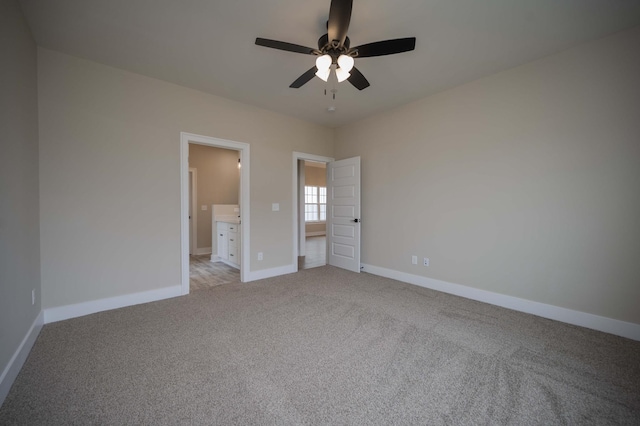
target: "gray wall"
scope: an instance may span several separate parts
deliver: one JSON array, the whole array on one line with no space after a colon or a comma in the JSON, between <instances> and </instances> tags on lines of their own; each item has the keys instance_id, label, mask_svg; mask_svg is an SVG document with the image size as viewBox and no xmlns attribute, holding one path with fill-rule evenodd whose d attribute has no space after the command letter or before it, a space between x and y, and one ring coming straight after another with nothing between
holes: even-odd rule
<instances>
[{"instance_id":1,"label":"gray wall","mask_svg":"<svg viewBox=\"0 0 640 426\"><path fill-rule=\"evenodd\" d=\"M41 306L39 219L38 164L38 127L36 47L16 0L1 0L0 5L0 116L0 336L0 373L4 370L39 313ZM31 297L32 290L36 291L36 303L32 306Z\"/></svg>"},{"instance_id":2,"label":"gray wall","mask_svg":"<svg viewBox=\"0 0 640 426\"><path fill-rule=\"evenodd\" d=\"M178 285L180 281L180 241L179 135L181 131L251 143L251 271L289 265L292 255L292 151L342 158L361 155L363 175L363 262L370 264L640 324L640 285L640 226L640 142L640 55L640 27L459 87L335 130L150 78L47 50L37 50L15 0L0 1L0 150L0 369L5 367L31 325L42 307L53 307ZM431 257L429 269L409 264L411 254ZM265 261L255 262L257 252L265 252ZM31 306L31 290L36 289L36 304ZM280 203L280 212L271 212L273 202Z\"/></svg>"},{"instance_id":3,"label":"gray wall","mask_svg":"<svg viewBox=\"0 0 640 426\"><path fill-rule=\"evenodd\" d=\"M180 131L251 144L250 206L251 224L250 269L254 271L291 265L293 255L292 150L326 156L333 155L334 134L332 129L144 76L45 49L39 48L38 63L40 146L41 238L43 306L48 308L176 286L180 285ZM272 212L272 203L280 203L280 211ZM257 252L264 252L264 261L257 261Z\"/></svg>"},{"instance_id":4,"label":"gray wall","mask_svg":"<svg viewBox=\"0 0 640 426\"><path fill-rule=\"evenodd\" d=\"M358 155L362 156L362 259L364 263L607 317L640 324L640 138L640 27L635 28L435 95L337 130L336 159ZM411 265L411 254L430 258L432 266Z\"/></svg>"}]
</instances>

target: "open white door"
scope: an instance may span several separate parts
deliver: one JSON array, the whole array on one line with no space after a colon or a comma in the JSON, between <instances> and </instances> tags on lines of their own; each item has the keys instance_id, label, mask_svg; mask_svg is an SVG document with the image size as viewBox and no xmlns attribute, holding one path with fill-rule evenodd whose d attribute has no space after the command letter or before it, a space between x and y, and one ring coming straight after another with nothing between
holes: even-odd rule
<instances>
[{"instance_id":1,"label":"open white door","mask_svg":"<svg viewBox=\"0 0 640 426\"><path fill-rule=\"evenodd\" d=\"M327 163L327 230L328 264L355 272L360 273L360 156Z\"/></svg>"}]
</instances>

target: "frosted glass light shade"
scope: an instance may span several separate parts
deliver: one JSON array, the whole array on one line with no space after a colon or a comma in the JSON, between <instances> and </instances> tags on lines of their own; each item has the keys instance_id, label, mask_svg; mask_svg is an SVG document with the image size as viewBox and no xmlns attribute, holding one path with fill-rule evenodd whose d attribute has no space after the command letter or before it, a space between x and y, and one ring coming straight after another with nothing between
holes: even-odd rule
<instances>
[{"instance_id":1,"label":"frosted glass light shade","mask_svg":"<svg viewBox=\"0 0 640 426\"><path fill-rule=\"evenodd\" d=\"M315 75L321 79L326 82L328 80L330 73L330 68L326 68L328 69L318 69L318 70Z\"/></svg>"},{"instance_id":2,"label":"frosted glass light shade","mask_svg":"<svg viewBox=\"0 0 640 426\"><path fill-rule=\"evenodd\" d=\"M350 72L354 65L354 59L351 57L347 55L340 55L337 61L340 68L345 70L346 72Z\"/></svg>"},{"instance_id":3,"label":"frosted glass light shade","mask_svg":"<svg viewBox=\"0 0 640 426\"><path fill-rule=\"evenodd\" d=\"M332 57L326 54L325 55L319 56L316 60L316 66L319 72L320 71L329 70L330 67L332 63Z\"/></svg>"},{"instance_id":4,"label":"frosted glass light shade","mask_svg":"<svg viewBox=\"0 0 640 426\"><path fill-rule=\"evenodd\" d=\"M342 82L350 77L350 73L341 67L336 69L336 75L338 82Z\"/></svg>"}]
</instances>

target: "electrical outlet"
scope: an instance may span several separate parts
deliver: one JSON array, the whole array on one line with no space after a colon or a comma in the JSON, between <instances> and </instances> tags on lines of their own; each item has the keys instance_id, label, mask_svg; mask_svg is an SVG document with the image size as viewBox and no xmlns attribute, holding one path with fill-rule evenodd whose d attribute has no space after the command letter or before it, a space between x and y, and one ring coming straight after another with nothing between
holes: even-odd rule
<instances>
[{"instance_id":1,"label":"electrical outlet","mask_svg":"<svg viewBox=\"0 0 640 426\"><path fill-rule=\"evenodd\" d=\"M32 301L32 305L35 305L35 289L32 289L31 297Z\"/></svg>"},{"instance_id":2,"label":"electrical outlet","mask_svg":"<svg viewBox=\"0 0 640 426\"><path fill-rule=\"evenodd\" d=\"M423 259L423 263L425 267L428 267L429 265L429 258L424 257L426 258Z\"/></svg>"},{"instance_id":3,"label":"electrical outlet","mask_svg":"<svg viewBox=\"0 0 640 426\"><path fill-rule=\"evenodd\" d=\"M411 260L413 265L417 265L418 263L418 259L416 255L412 255L412 260Z\"/></svg>"},{"instance_id":4,"label":"electrical outlet","mask_svg":"<svg viewBox=\"0 0 640 426\"><path fill-rule=\"evenodd\" d=\"M257 257L258 261L262 261L263 259L263 252L258 252L258 253Z\"/></svg>"}]
</instances>

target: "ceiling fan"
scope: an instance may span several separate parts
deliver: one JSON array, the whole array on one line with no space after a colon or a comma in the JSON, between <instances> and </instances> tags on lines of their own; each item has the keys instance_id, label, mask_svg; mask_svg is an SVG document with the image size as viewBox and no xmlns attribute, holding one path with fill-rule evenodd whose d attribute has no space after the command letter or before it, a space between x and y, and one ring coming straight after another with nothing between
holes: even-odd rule
<instances>
[{"instance_id":1,"label":"ceiling fan","mask_svg":"<svg viewBox=\"0 0 640 426\"><path fill-rule=\"evenodd\" d=\"M289 87L294 88L299 88L312 79L315 75L327 82L332 69L334 68L338 82L347 80L358 89L362 90L371 85L360 71L354 66L354 58L362 58L389 55L415 50L416 37L394 39L370 43L351 48L349 39L346 34L350 23L353 0L331 0L327 29L327 33L319 38L317 49L280 41L261 38L256 38L255 44L261 46L292 52L313 55L317 56L316 65L308 70L292 83Z\"/></svg>"}]
</instances>

